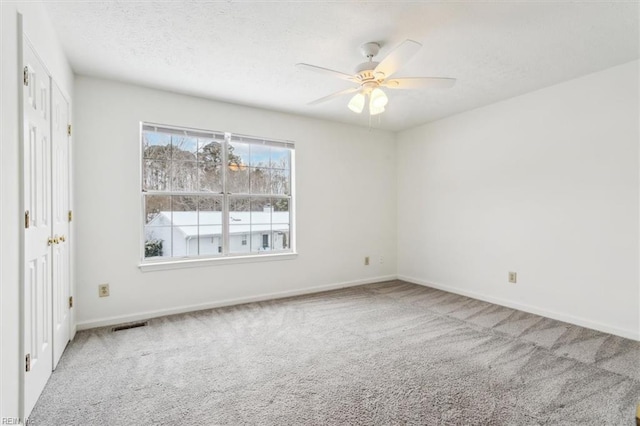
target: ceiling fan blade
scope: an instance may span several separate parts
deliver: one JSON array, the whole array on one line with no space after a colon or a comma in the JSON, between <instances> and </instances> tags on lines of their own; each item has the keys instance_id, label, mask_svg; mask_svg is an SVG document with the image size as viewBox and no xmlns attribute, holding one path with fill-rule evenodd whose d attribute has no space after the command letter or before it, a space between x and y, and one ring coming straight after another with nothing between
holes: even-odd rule
<instances>
[{"instance_id":1,"label":"ceiling fan blade","mask_svg":"<svg viewBox=\"0 0 640 426\"><path fill-rule=\"evenodd\" d=\"M300 69L316 72L327 75L331 75L331 76L350 81L358 81L351 75L337 71L325 68L304 63L299 63L295 65Z\"/></svg>"},{"instance_id":2,"label":"ceiling fan blade","mask_svg":"<svg viewBox=\"0 0 640 426\"><path fill-rule=\"evenodd\" d=\"M411 89L434 88L450 88L455 84L456 80L455 78L429 77L415 77L411 78L405 78L391 79L385 81L380 85L392 89Z\"/></svg>"},{"instance_id":3,"label":"ceiling fan blade","mask_svg":"<svg viewBox=\"0 0 640 426\"><path fill-rule=\"evenodd\" d=\"M413 40L407 39L399 45L393 50L376 66L375 71L377 73L383 73L385 78L387 78L397 71L400 67L409 61L417 52L422 46L421 44Z\"/></svg>"},{"instance_id":4,"label":"ceiling fan blade","mask_svg":"<svg viewBox=\"0 0 640 426\"><path fill-rule=\"evenodd\" d=\"M338 97L344 95L356 92L360 90L360 89L361 88L357 87L355 88L351 88L340 91L329 95L318 99L308 103L308 105L315 105Z\"/></svg>"}]
</instances>

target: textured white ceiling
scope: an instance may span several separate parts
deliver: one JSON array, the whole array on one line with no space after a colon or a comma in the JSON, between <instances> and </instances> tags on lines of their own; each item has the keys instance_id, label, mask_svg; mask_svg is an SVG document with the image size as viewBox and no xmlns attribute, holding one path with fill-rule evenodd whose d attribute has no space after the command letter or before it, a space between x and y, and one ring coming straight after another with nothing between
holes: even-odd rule
<instances>
[{"instance_id":1,"label":"textured white ceiling","mask_svg":"<svg viewBox=\"0 0 640 426\"><path fill-rule=\"evenodd\" d=\"M441 76L458 78L456 87L446 90L388 91L390 101L384 114L373 118L372 126L392 130L401 130L639 58L639 4L635 2L618 3L488 2L423 3L387 2L151 2L49 1L47 7L75 73L129 82L209 98L367 126L370 121L366 114L357 115L347 109L348 96L320 105L308 107L307 102L348 87L348 82L297 69L295 63L304 62L350 73L362 60L358 45L375 40L382 45L378 60L406 38L414 39L424 45L415 58L395 76Z\"/></svg>"}]
</instances>

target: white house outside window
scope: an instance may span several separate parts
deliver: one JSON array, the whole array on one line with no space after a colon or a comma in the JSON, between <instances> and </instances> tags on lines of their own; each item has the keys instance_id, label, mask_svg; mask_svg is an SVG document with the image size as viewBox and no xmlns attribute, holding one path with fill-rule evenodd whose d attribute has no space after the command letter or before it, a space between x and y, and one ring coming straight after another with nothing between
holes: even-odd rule
<instances>
[{"instance_id":1,"label":"white house outside window","mask_svg":"<svg viewBox=\"0 0 640 426\"><path fill-rule=\"evenodd\" d=\"M203 257L218 257L292 252L293 223L292 218L292 180L294 145L290 142L268 140L220 132L213 132L143 123L141 127L142 161L142 192L144 229L143 260L154 260Z\"/></svg>"}]
</instances>

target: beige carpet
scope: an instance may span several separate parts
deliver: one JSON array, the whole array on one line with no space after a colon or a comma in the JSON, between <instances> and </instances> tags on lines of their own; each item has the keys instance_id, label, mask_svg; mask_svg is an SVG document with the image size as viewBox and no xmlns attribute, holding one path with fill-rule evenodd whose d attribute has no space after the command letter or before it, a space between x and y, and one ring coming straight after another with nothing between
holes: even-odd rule
<instances>
[{"instance_id":1,"label":"beige carpet","mask_svg":"<svg viewBox=\"0 0 640 426\"><path fill-rule=\"evenodd\" d=\"M67 350L30 417L36 425L389 425L393 424L462 425L634 425L636 403L640 400L640 343L437 290L400 282L388 282L300 297L197 312L151 320L149 326L113 333L108 328L80 332Z\"/></svg>"}]
</instances>

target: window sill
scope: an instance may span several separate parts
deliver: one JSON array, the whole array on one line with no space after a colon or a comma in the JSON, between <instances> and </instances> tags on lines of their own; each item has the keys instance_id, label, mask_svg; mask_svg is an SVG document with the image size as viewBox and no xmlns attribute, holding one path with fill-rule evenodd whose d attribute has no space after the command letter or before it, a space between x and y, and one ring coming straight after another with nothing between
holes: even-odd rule
<instances>
[{"instance_id":1,"label":"window sill","mask_svg":"<svg viewBox=\"0 0 640 426\"><path fill-rule=\"evenodd\" d=\"M258 255L234 256L211 258L170 260L153 262L146 262L139 264L139 268L143 272L199 267L221 265L237 264L263 262L273 261L290 260L297 258L297 253L293 252L291 253L285 253Z\"/></svg>"}]
</instances>

